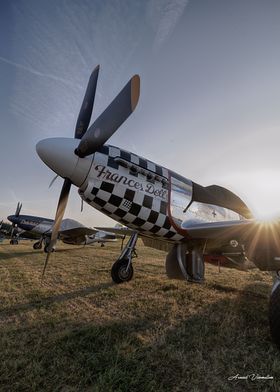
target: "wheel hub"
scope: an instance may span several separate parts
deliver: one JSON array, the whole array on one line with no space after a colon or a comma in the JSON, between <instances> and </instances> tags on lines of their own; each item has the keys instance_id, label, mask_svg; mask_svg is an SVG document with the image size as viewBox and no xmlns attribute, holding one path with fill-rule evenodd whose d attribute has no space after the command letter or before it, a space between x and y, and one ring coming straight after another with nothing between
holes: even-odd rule
<instances>
[{"instance_id":1,"label":"wheel hub","mask_svg":"<svg viewBox=\"0 0 280 392\"><path fill-rule=\"evenodd\" d=\"M129 276L129 268L126 267L128 266L122 266L119 270L119 274L120 278L124 280L128 278L127 277Z\"/></svg>"}]
</instances>

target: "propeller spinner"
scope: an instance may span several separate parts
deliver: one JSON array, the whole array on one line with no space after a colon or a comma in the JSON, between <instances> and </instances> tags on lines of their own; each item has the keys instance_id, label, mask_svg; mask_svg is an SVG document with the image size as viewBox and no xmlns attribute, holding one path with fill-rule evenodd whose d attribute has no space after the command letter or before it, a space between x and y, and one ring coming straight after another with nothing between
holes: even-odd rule
<instances>
[{"instance_id":1,"label":"propeller spinner","mask_svg":"<svg viewBox=\"0 0 280 392\"><path fill-rule=\"evenodd\" d=\"M41 159L53 170L60 176L65 179L62 188L59 199L54 223L50 243L47 249L48 254L46 258L42 276L43 277L47 266L50 255L56 243L61 222L63 218L68 199L71 186L72 183L79 187L85 179L81 180L81 172L86 176L92 160L89 156L97 151L117 130L120 126L130 115L134 110L138 102L140 93L140 79L138 75L134 75L111 103L88 129L92 113L99 71L98 65L91 74L77 121L75 131L75 139L63 138L55 138L42 140L36 145L37 152Z\"/></svg>"}]
</instances>

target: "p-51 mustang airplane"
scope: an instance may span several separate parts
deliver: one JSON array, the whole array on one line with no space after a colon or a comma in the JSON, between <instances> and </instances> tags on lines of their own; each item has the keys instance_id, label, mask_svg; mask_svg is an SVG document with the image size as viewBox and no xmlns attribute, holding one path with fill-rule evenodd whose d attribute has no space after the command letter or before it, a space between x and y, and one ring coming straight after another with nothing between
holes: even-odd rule
<instances>
[{"instance_id":1,"label":"p-51 mustang airplane","mask_svg":"<svg viewBox=\"0 0 280 392\"><path fill-rule=\"evenodd\" d=\"M112 279L117 283L131 280L133 273L132 260L138 235L141 235L145 244L168 252L166 259L166 271L169 278L184 279L190 282L202 282L204 278L204 263L206 259L218 258L221 265L245 269L253 263L262 271L275 271L275 281L272 291L269 314L272 336L280 348L280 279L278 271L280 270L280 222L273 224L262 224L253 219L251 212L245 203L231 191L216 185L204 187L168 169L135 154L105 143L134 110L137 104L140 92L140 80L138 75L133 76L120 93L89 128L99 70L99 65L91 75L76 125L75 138L53 138L40 141L37 145L37 152L41 159L56 173L65 179L62 188L57 208L54 226L43 271L44 275L50 254L56 242L60 225L66 206L71 184L77 185L80 197L93 207L130 228L131 237L111 270Z\"/></svg>"},{"instance_id":2,"label":"p-51 mustang airplane","mask_svg":"<svg viewBox=\"0 0 280 392\"><path fill-rule=\"evenodd\" d=\"M37 216L25 215L20 215L22 204L18 203L15 214L7 217L7 218L12 224L12 231L10 243L14 245L18 243L19 236L26 232L38 235L36 236L41 238L33 244L33 249L41 249L44 242L44 249L46 252L50 241L54 220ZM87 245L100 242L103 247L105 242L109 242L116 241L116 234L110 232L106 232L106 230L97 230L86 227L80 223L72 219L65 219L61 221L59 232L59 239L66 244L81 245ZM13 235L15 227L21 231L15 236Z\"/></svg>"},{"instance_id":3,"label":"p-51 mustang airplane","mask_svg":"<svg viewBox=\"0 0 280 392\"><path fill-rule=\"evenodd\" d=\"M7 218L11 221L12 224L8 223L2 223L0 226L0 232L3 236L5 238L9 238L11 243L9 244L14 245L18 244L19 240L27 239L31 240L38 239L42 236L40 234L32 231L27 231L22 229L17 225L18 221L19 220L15 218L23 217L20 214L21 209L23 204L19 203L18 202L15 214Z\"/></svg>"}]
</instances>

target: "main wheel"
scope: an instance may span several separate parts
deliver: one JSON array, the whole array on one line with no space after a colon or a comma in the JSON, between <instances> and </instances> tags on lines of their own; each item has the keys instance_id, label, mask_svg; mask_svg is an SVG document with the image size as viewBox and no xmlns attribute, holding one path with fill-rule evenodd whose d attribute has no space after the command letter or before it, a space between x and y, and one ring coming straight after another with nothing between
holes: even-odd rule
<instances>
[{"instance_id":1,"label":"main wheel","mask_svg":"<svg viewBox=\"0 0 280 392\"><path fill-rule=\"evenodd\" d=\"M118 259L113 265L111 270L111 274L112 280L116 283L120 283L127 282L131 280L133 276L133 267L131 263L130 264L128 268L127 267L129 261L125 258L121 258L123 259Z\"/></svg>"},{"instance_id":2,"label":"main wheel","mask_svg":"<svg viewBox=\"0 0 280 392\"><path fill-rule=\"evenodd\" d=\"M47 243L44 247L44 252L47 253L48 253L48 245ZM53 251L56 249L52 248L51 252L55 252Z\"/></svg>"},{"instance_id":3,"label":"main wheel","mask_svg":"<svg viewBox=\"0 0 280 392\"><path fill-rule=\"evenodd\" d=\"M33 245L33 249L38 250L36 249L41 249L42 247L42 243L39 241L35 242Z\"/></svg>"},{"instance_id":4,"label":"main wheel","mask_svg":"<svg viewBox=\"0 0 280 392\"><path fill-rule=\"evenodd\" d=\"M280 285L278 285L272 293L270 298L269 309L269 318L270 330L272 338L275 343L280 350Z\"/></svg>"},{"instance_id":5,"label":"main wheel","mask_svg":"<svg viewBox=\"0 0 280 392\"><path fill-rule=\"evenodd\" d=\"M11 245L17 245L18 244L18 240L16 239L11 239L10 242Z\"/></svg>"}]
</instances>

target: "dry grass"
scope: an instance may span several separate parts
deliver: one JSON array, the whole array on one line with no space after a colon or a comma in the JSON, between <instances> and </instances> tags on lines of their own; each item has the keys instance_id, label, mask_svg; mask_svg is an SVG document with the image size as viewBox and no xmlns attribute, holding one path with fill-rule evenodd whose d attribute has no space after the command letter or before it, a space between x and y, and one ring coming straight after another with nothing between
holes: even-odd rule
<instances>
[{"instance_id":1,"label":"dry grass","mask_svg":"<svg viewBox=\"0 0 280 392\"><path fill-rule=\"evenodd\" d=\"M139 240L138 249L139 256L134 265L135 277L130 283L115 285L111 282L110 273L111 263L117 258L120 244L110 244L103 248L96 246L83 248L62 245L52 258L43 285L40 281L44 255L41 251L33 251L30 242L26 241L17 246L11 246L6 242L0 244L0 291L1 295L0 316L1 340L0 391L197 391L230 391L259 390L263 391L280 390L280 355L270 339L267 315L267 309L271 280L270 275L256 271L248 273L232 270L222 270L221 274L216 267L208 266L206 284L200 285L168 280L164 273L164 253L147 248ZM262 376L271 375L275 380L229 381L227 377L238 374L245 375L254 373Z\"/></svg>"}]
</instances>

